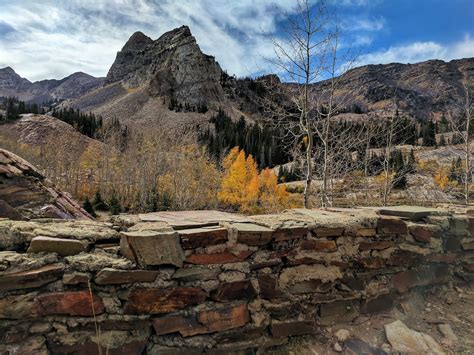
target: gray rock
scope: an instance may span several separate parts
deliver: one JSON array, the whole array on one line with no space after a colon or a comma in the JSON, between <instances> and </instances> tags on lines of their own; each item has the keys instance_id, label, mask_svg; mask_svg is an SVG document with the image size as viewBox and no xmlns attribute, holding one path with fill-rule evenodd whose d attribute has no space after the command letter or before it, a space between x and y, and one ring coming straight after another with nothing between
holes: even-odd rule
<instances>
[{"instance_id":1,"label":"gray rock","mask_svg":"<svg viewBox=\"0 0 474 355\"><path fill-rule=\"evenodd\" d=\"M440 355L445 354L439 344L430 336L426 334L409 329L402 321L398 320L386 325L385 326L385 332L388 340L394 350L403 353L432 354Z\"/></svg>"},{"instance_id":2,"label":"gray rock","mask_svg":"<svg viewBox=\"0 0 474 355\"><path fill-rule=\"evenodd\" d=\"M45 252L56 253L62 256L66 256L75 255L88 250L88 244L74 239L53 238L49 237L39 236L32 239L28 251L30 253L36 253Z\"/></svg>"}]
</instances>

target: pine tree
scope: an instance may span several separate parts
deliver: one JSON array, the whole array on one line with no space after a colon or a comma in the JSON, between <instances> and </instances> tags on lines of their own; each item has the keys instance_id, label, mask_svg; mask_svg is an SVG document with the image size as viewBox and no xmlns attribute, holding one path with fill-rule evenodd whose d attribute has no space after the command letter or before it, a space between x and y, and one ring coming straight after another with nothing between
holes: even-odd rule
<instances>
[{"instance_id":1,"label":"pine tree","mask_svg":"<svg viewBox=\"0 0 474 355\"><path fill-rule=\"evenodd\" d=\"M87 196L83 204L83 206L84 210L89 213L93 218L97 217L96 213L93 206L88 197Z\"/></svg>"},{"instance_id":2,"label":"pine tree","mask_svg":"<svg viewBox=\"0 0 474 355\"><path fill-rule=\"evenodd\" d=\"M97 190L93 199L92 204L95 210L104 211L105 211L109 210L109 206L107 205L103 199L99 190Z\"/></svg>"},{"instance_id":3,"label":"pine tree","mask_svg":"<svg viewBox=\"0 0 474 355\"><path fill-rule=\"evenodd\" d=\"M118 198L116 194L114 192L109 202L109 206L111 214L114 215L118 215L121 211L122 209Z\"/></svg>"}]
</instances>

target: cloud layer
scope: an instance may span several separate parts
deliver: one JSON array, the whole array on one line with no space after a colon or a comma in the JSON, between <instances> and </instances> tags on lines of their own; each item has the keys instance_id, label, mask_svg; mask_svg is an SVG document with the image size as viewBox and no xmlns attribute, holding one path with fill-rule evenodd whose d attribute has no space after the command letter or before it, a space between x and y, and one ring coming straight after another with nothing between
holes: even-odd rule
<instances>
[{"instance_id":1,"label":"cloud layer","mask_svg":"<svg viewBox=\"0 0 474 355\"><path fill-rule=\"evenodd\" d=\"M153 38L158 38L162 33L184 24L188 25L205 53L214 55L223 68L230 73L239 76L251 75L261 71L266 65L263 58L272 55L272 48L268 36L278 32L283 13L290 13L294 10L295 0L242 0L236 1L216 0L46 0L39 2L27 0L0 0L0 67L11 66L21 75L31 80L64 77L76 71L83 71L96 76L105 76L117 53L133 32L139 30ZM413 43L368 54L362 58L364 63L398 61L406 62L435 58L448 59L452 57L472 56L473 39L466 37L462 42L449 46L444 46L435 42ZM372 43L375 34L386 26L384 17L366 18L361 16L348 22L353 35L353 44L366 46ZM343 0L339 6L371 6L369 0Z\"/></svg>"}]
</instances>

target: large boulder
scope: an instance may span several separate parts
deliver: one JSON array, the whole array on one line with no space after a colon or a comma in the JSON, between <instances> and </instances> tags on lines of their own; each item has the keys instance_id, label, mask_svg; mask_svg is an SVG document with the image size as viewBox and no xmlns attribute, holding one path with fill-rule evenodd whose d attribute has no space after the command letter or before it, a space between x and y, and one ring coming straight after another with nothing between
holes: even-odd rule
<instances>
[{"instance_id":1,"label":"large boulder","mask_svg":"<svg viewBox=\"0 0 474 355\"><path fill-rule=\"evenodd\" d=\"M46 217L50 218L71 219L93 219L70 195L55 188L50 181L43 176L36 168L20 157L4 149L0 149L0 217L8 218L17 220Z\"/></svg>"}]
</instances>

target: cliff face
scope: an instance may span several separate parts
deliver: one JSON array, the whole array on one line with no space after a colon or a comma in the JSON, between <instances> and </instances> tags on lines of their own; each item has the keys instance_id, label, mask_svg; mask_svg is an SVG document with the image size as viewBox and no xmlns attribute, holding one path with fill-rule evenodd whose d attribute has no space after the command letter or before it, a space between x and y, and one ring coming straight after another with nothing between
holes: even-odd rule
<instances>
[{"instance_id":1,"label":"cliff face","mask_svg":"<svg viewBox=\"0 0 474 355\"><path fill-rule=\"evenodd\" d=\"M213 57L203 54L187 26L183 26L166 33L154 41L140 32L134 33L118 54L106 77L105 85L120 82L129 88L148 87L151 96L165 96L194 105L204 102L221 102L224 96L220 81L222 71Z\"/></svg>"}]
</instances>

